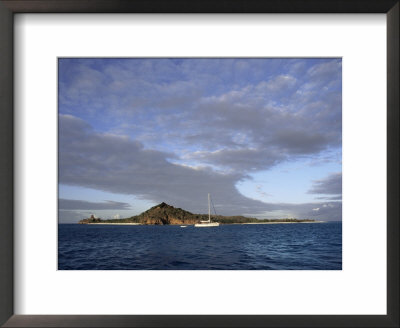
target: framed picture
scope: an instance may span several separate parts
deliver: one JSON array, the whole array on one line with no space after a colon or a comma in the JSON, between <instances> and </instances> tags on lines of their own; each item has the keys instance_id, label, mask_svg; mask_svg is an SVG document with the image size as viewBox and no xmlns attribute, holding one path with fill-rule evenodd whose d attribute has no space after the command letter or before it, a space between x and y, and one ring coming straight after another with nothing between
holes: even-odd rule
<instances>
[{"instance_id":1,"label":"framed picture","mask_svg":"<svg viewBox=\"0 0 400 328\"><path fill-rule=\"evenodd\" d=\"M2 98L1 125L1 207L5 215L1 220L0 323L6 326L63 326L80 327L117 326L230 326L301 327L353 326L398 327L398 234L399 74L398 59L399 1L326 1L304 2L290 0L282 2L210 3L111 1L70 2L66 1L0 1Z\"/></svg>"}]
</instances>

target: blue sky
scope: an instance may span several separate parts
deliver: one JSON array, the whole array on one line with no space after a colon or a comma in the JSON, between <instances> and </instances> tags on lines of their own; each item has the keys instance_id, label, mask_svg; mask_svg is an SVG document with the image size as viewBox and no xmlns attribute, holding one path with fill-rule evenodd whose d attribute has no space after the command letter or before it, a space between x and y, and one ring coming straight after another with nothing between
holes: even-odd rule
<instances>
[{"instance_id":1,"label":"blue sky","mask_svg":"<svg viewBox=\"0 0 400 328\"><path fill-rule=\"evenodd\" d=\"M102 218L125 217L137 214L162 201L195 213L205 213L207 209L207 193L211 192L218 214L245 215L261 218L291 217L341 221L342 79L341 59L267 59L226 58L212 59L98 59L60 58L59 64L59 222L75 222L93 213Z\"/></svg>"}]
</instances>

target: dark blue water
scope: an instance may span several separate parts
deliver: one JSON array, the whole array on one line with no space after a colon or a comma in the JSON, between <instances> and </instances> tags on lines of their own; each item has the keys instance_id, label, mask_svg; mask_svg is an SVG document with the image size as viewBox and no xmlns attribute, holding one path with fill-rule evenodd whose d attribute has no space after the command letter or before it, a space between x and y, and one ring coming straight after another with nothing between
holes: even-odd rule
<instances>
[{"instance_id":1,"label":"dark blue water","mask_svg":"<svg viewBox=\"0 0 400 328\"><path fill-rule=\"evenodd\" d=\"M342 224L338 222L328 223L296 224L234 225L225 225L209 228L201 228L173 226L132 226L59 224L58 239L58 269L63 270L342 270Z\"/></svg>"}]
</instances>

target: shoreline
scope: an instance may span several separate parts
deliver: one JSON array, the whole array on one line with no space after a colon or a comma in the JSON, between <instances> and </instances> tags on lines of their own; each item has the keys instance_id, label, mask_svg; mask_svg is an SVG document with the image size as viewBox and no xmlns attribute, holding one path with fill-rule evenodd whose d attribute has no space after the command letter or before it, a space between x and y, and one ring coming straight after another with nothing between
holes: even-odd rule
<instances>
[{"instance_id":1,"label":"shoreline","mask_svg":"<svg viewBox=\"0 0 400 328\"><path fill-rule=\"evenodd\" d=\"M144 225L140 223L111 223L101 222L99 223L84 223L82 224L95 225Z\"/></svg>"},{"instance_id":2,"label":"shoreline","mask_svg":"<svg viewBox=\"0 0 400 328\"><path fill-rule=\"evenodd\" d=\"M255 225L262 224L299 224L297 223L304 224L320 223L324 223L326 221L314 221L310 222L258 222L260 223L256 222L242 223L236 223L239 224L257 224Z\"/></svg>"},{"instance_id":3,"label":"shoreline","mask_svg":"<svg viewBox=\"0 0 400 328\"><path fill-rule=\"evenodd\" d=\"M297 223L304 224L321 223L325 223L325 221L313 221L311 222L258 222L238 223L220 223L220 225L250 225L270 224L299 224ZM110 223L103 222L99 223L85 223L83 224L92 225L145 225L147 224L137 223ZM194 224L185 224L181 223L183 224L168 224L166 225L177 226L183 225L190 226L194 226ZM149 224L147 225L151 225L153 224Z\"/></svg>"}]
</instances>

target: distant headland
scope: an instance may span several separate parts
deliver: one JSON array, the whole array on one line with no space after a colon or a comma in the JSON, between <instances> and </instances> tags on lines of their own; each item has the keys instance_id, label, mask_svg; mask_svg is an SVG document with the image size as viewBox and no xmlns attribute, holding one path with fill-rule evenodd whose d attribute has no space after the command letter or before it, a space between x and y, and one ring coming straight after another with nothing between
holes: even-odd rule
<instances>
[{"instance_id":1,"label":"distant headland","mask_svg":"<svg viewBox=\"0 0 400 328\"><path fill-rule=\"evenodd\" d=\"M176 208L163 202L138 215L127 218L119 219L112 219L104 220L93 215L89 218L83 219L78 222L80 224L104 224L127 225L193 225L199 223L204 220L208 220L208 214L194 214L180 208ZM294 218L274 219L259 219L240 216L228 216L216 215L211 218L211 221L220 223L221 224L263 224L286 223L311 223L322 222L311 219L300 220Z\"/></svg>"}]
</instances>

